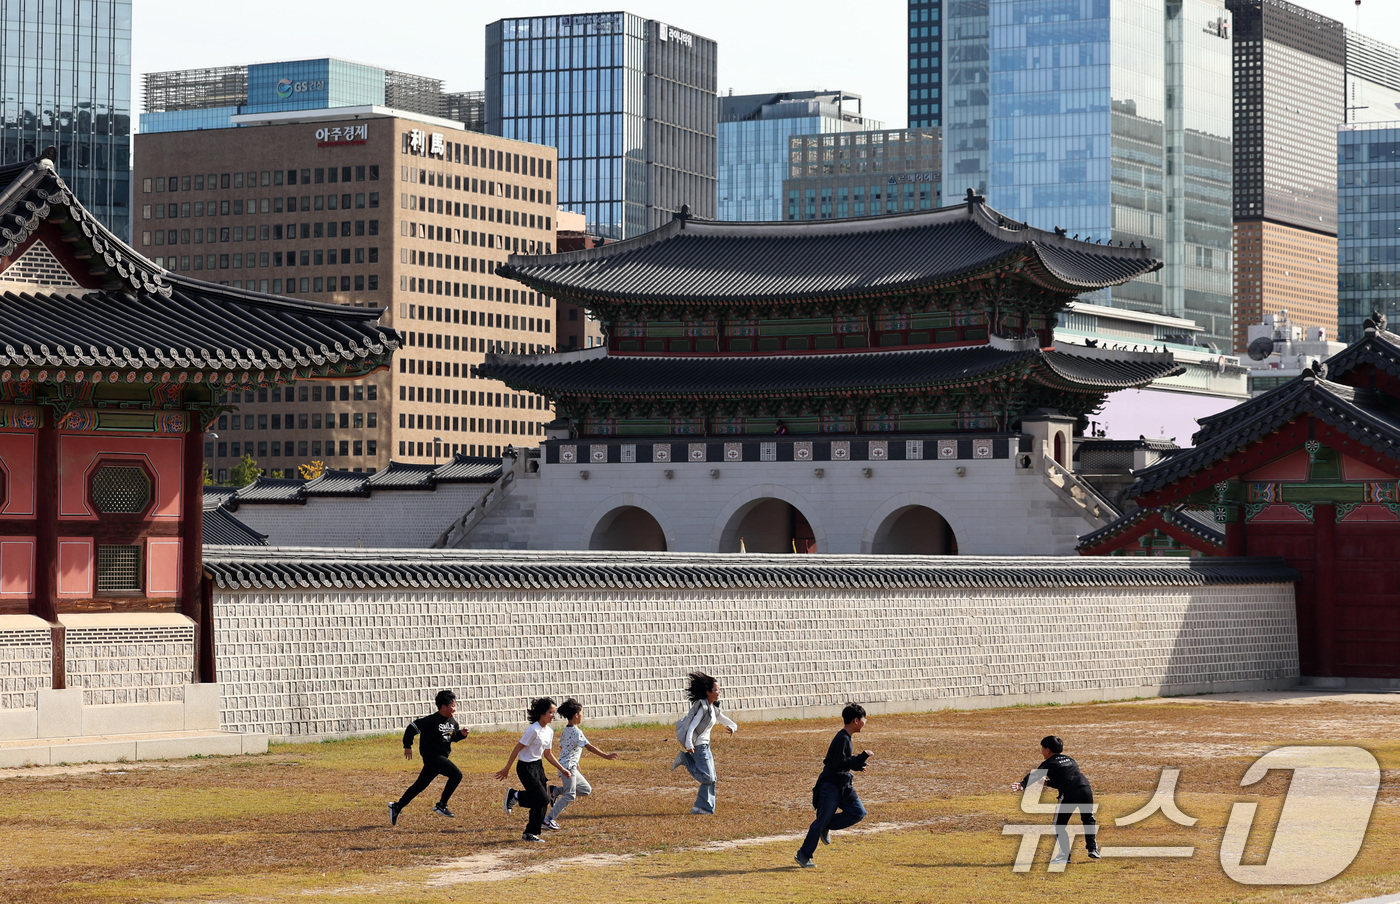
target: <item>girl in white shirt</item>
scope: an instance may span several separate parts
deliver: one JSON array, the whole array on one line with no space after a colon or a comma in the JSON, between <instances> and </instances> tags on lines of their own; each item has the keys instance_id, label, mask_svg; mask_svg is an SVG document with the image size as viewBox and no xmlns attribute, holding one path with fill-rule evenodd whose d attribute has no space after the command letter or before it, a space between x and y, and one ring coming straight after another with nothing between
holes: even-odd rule
<instances>
[{"instance_id":1,"label":"girl in white shirt","mask_svg":"<svg viewBox=\"0 0 1400 904\"><path fill-rule=\"evenodd\" d=\"M532 722L512 751L504 767L496 773L497 780L504 780L509 773L511 764L517 760L517 774L525 790L510 789L506 792L505 811L510 814L518 800L529 807L531 816L521 839L528 842L543 842L540 836L546 812L550 802L546 779L541 760L546 760L558 770L561 776L567 778L571 773L559 763L552 750L553 729L549 727L556 713L556 706L552 698L545 697L532 700L526 715Z\"/></svg>"},{"instance_id":2,"label":"girl in white shirt","mask_svg":"<svg viewBox=\"0 0 1400 904\"><path fill-rule=\"evenodd\" d=\"M683 749L672 762L672 770L683 764L700 785L695 803L689 812L694 815L714 815L716 803L715 789L717 776L710 746L710 733L716 721L732 735L738 726L719 710L719 681L701 671L688 674L689 684L687 694L692 703L689 713L677 723L677 739Z\"/></svg>"}]
</instances>

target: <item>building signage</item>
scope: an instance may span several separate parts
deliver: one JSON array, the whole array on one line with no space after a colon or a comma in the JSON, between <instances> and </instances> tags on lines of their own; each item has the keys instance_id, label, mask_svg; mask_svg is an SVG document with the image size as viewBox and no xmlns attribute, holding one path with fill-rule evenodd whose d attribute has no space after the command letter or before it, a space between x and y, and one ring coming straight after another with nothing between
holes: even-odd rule
<instances>
[{"instance_id":1,"label":"building signage","mask_svg":"<svg viewBox=\"0 0 1400 904\"><path fill-rule=\"evenodd\" d=\"M435 156L441 158L445 157L446 151L446 145L444 135L440 133L428 134L419 129L409 131L409 148L412 153L424 156Z\"/></svg>"},{"instance_id":2,"label":"building signage","mask_svg":"<svg viewBox=\"0 0 1400 904\"><path fill-rule=\"evenodd\" d=\"M663 23L657 22L659 40L664 42L671 41L683 44L688 47L693 48L694 40L693 35L668 26Z\"/></svg>"},{"instance_id":3,"label":"building signage","mask_svg":"<svg viewBox=\"0 0 1400 904\"><path fill-rule=\"evenodd\" d=\"M295 81L284 78L276 83L275 92L278 98L284 100L291 98L295 94L316 91L326 91L326 80Z\"/></svg>"},{"instance_id":4,"label":"building signage","mask_svg":"<svg viewBox=\"0 0 1400 904\"><path fill-rule=\"evenodd\" d=\"M340 126L324 127L317 129L315 135L319 148L358 145L364 145L367 141L369 126L365 123L346 126Z\"/></svg>"},{"instance_id":5,"label":"building signage","mask_svg":"<svg viewBox=\"0 0 1400 904\"><path fill-rule=\"evenodd\" d=\"M1218 17L1204 26L1203 32L1214 35L1223 39L1230 39L1230 21L1223 17Z\"/></svg>"},{"instance_id":6,"label":"building signage","mask_svg":"<svg viewBox=\"0 0 1400 904\"><path fill-rule=\"evenodd\" d=\"M591 26L602 32L608 32L620 25L621 14L613 13L593 14L566 16L559 17L559 26L577 29L581 29Z\"/></svg>"},{"instance_id":7,"label":"building signage","mask_svg":"<svg viewBox=\"0 0 1400 904\"><path fill-rule=\"evenodd\" d=\"M908 173L889 176L887 184L896 184L913 183L932 182L936 181L936 173L929 171L924 172Z\"/></svg>"}]
</instances>

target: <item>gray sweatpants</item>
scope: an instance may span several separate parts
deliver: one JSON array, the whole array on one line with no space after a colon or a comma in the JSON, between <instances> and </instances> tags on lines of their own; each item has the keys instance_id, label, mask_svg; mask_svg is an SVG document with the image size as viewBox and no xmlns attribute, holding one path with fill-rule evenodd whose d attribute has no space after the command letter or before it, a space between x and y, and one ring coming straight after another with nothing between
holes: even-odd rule
<instances>
[{"instance_id":1,"label":"gray sweatpants","mask_svg":"<svg viewBox=\"0 0 1400 904\"><path fill-rule=\"evenodd\" d=\"M571 777L565 778L560 774L561 792L547 815L547 820L555 820L562 813L564 809L578 797L590 795L592 791L591 784L575 765L571 770Z\"/></svg>"}]
</instances>

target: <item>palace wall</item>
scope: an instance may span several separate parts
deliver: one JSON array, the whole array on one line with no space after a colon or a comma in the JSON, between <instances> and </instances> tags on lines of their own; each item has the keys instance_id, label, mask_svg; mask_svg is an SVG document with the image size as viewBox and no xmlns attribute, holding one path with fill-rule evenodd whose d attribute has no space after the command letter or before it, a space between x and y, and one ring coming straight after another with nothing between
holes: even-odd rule
<instances>
[{"instance_id":1,"label":"palace wall","mask_svg":"<svg viewBox=\"0 0 1400 904\"><path fill-rule=\"evenodd\" d=\"M697 667L723 678L728 710L738 719L833 715L850 699L880 713L1288 687L1298 676L1292 573L1269 561L1103 560L1068 558L957 559L813 556L325 551L210 547L205 560L215 578L213 601L224 729L286 737L326 736L395 731L428 710L439 687L457 690L462 722L481 728L518 729L529 697L576 695L588 705L590 725L670 720L681 712L683 675Z\"/></svg>"}]
</instances>

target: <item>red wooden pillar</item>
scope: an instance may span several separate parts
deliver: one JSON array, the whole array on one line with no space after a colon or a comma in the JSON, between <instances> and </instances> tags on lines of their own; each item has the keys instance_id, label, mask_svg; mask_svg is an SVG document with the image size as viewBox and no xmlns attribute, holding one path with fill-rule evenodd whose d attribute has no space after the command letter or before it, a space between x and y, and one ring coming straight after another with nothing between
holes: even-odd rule
<instances>
[{"instance_id":1,"label":"red wooden pillar","mask_svg":"<svg viewBox=\"0 0 1400 904\"><path fill-rule=\"evenodd\" d=\"M34 465L36 532L34 591L31 613L50 623L52 642L52 688L66 689L65 638L64 628L58 622L58 520L61 461L59 455L58 433L52 422L54 416L50 410L41 410L41 422L37 434L37 455Z\"/></svg>"},{"instance_id":2,"label":"red wooden pillar","mask_svg":"<svg viewBox=\"0 0 1400 904\"><path fill-rule=\"evenodd\" d=\"M1329 503L1319 503L1314 506L1315 535L1314 632L1317 654L1317 671L1319 677L1329 677L1335 674L1335 661L1336 611L1335 607L1336 549L1336 505Z\"/></svg>"},{"instance_id":3,"label":"red wooden pillar","mask_svg":"<svg viewBox=\"0 0 1400 904\"><path fill-rule=\"evenodd\" d=\"M212 626L203 605L202 575L203 511L203 433L198 429L199 415L194 412L186 412L191 424L184 435L182 504L181 519L182 525L180 603L181 612L195 622L195 663L193 679L197 682L211 681L214 670L212 636Z\"/></svg>"},{"instance_id":4,"label":"red wooden pillar","mask_svg":"<svg viewBox=\"0 0 1400 904\"><path fill-rule=\"evenodd\" d=\"M1244 514L1238 506L1231 506L1229 515L1225 527L1225 548L1224 555L1232 557L1240 557L1246 555Z\"/></svg>"}]
</instances>

